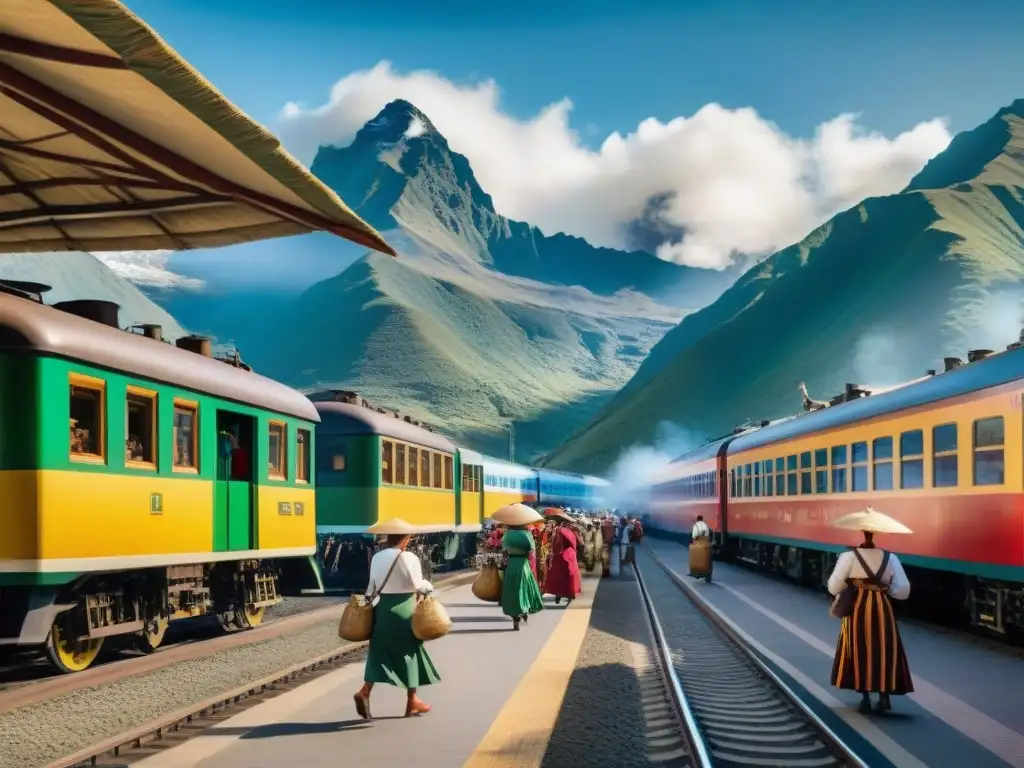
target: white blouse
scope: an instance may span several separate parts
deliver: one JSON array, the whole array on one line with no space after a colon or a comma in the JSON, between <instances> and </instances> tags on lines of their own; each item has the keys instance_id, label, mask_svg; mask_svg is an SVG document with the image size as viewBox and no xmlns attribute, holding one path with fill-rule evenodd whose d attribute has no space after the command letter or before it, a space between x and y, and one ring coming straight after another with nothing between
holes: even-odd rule
<instances>
[{"instance_id":1,"label":"white blouse","mask_svg":"<svg viewBox=\"0 0 1024 768\"><path fill-rule=\"evenodd\" d=\"M865 579L869 577L852 551L846 551L840 555L828 582L828 590L833 595L837 595L847 584L847 579ZM909 597L911 585L898 558L894 553L890 553L887 567L881 578L883 584L889 583L888 593L893 599L904 600ZM883 550L879 548L857 548L860 554L874 573L880 567L883 557Z\"/></svg>"},{"instance_id":2,"label":"white blouse","mask_svg":"<svg viewBox=\"0 0 1024 768\"><path fill-rule=\"evenodd\" d=\"M424 592L432 591L432 584L423 578L420 560L415 554L403 552L396 548L386 548L376 553L371 560L369 581L366 593L367 597L371 596L384 581L392 564L400 554L401 562L397 563L382 591L383 594L406 594L419 591Z\"/></svg>"}]
</instances>

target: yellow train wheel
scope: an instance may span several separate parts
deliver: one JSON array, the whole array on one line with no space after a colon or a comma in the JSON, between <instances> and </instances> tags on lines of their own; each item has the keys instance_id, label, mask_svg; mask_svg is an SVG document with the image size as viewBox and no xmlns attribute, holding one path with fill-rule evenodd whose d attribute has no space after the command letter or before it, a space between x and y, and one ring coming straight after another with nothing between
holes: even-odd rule
<instances>
[{"instance_id":1,"label":"yellow train wheel","mask_svg":"<svg viewBox=\"0 0 1024 768\"><path fill-rule=\"evenodd\" d=\"M169 619L165 617L160 617L149 621L145 629L140 632L136 637L136 644L139 650L145 653L152 653L162 644L169 625Z\"/></svg>"},{"instance_id":2,"label":"yellow train wheel","mask_svg":"<svg viewBox=\"0 0 1024 768\"><path fill-rule=\"evenodd\" d=\"M248 604L243 610L238 612L238 616L239 624L244 627L254 627L262 624L265 614L266 606L262 606L257 608Z\"/></svg>"},{"instance_id":3,"label":"yellow train wheel","mask_svg":"<svg viewBox=\"0 0 1024 768\"><path fill-rule=\"evenodd\" d=\"M47 654L52 664L62 673L67 674L80 672L90 667L99 655L103 642L103 638L97 638L82 640L68 640L64 635L65 631L60 625L60 618L53 625L46 644Z\"/></svg>"}]
</instances>

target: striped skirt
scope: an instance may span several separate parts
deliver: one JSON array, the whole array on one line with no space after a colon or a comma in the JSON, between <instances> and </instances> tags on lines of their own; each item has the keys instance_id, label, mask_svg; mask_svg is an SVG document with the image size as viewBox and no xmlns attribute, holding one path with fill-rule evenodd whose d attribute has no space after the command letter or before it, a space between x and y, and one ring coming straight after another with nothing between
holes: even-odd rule
<instances>
[{"instance_id":1,"label":"striped skirt","mask_svg":"<svg viewBox=\"0 0 1024 768\"><path fill-rule=\"evenodd\" d=\"M857 590L852 616L843 619L832 670L831 684L838 688L863 692L901 695L913 692L914 688L905 652L890 599L884 592L870 586L860 586Z\"/></svg>"}]
</instances>

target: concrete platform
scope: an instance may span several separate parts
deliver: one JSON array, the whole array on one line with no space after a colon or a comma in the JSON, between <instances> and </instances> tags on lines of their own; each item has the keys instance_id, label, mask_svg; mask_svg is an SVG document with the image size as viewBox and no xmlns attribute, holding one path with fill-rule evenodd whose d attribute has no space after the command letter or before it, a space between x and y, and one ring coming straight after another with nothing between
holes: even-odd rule
<instances>
[{"instance_id":1,"label":"concrete platform","mask_svg":"<svg viewBox=\"0 0 1024 768\"><path fill-rule=\"evenodd\" d=\"M816 699L821 708L851 727L896 766L954 768L1024 767L1024 659L1010 650L994 649L967 636L934 630L908 621L900 625L916 690L913 695L893 698L893 712L885 716L863 716L855 711L859 695L829 687L829 675L840 623L827 614L828 599L822 594L716 561L712 583L688 579L687 549L679 544L647 538L644 543L704 598L731 621L777 669ZM657 568L653 559L638 547L638 562L641 568Z\"/></svg>"},{"instance_id":2,"label":"concrete platform","mask_svg":"<svg viewBox=\"0 0 1024 768\"><path fill-rule=\"evenodd\" d=\"M335 768L339 765L414 765L420 768L541 765L589 622L593 600L601 580L585 578L584 593L567 609L546 598L546 608L517 633L498 607L476 600L467 585L441 595L455 626L449 635L427 646L442 678L440 685L421 688L421 696L434 710L418 718L404 719L404 691L390 686L376 685L372 698L373 722L362 721L355 713L352 696L362 683L363 664L349 665L207 728L190 741L133 763L133 768L278 768L295 764L307 768Z\"/></svg>"}]
</instances>

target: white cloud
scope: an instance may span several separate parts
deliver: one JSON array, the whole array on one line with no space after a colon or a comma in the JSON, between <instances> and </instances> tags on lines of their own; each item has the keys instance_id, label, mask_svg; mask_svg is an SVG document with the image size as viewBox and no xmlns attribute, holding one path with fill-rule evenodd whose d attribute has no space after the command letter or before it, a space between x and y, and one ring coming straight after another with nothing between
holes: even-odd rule
<instances>
[{"instance_id":1,"label":"white cloud","mask_svg":"<svg viewBox=\"0 0 1024 768\"><path fill-rule=\"evenodd\" d=\"M164 288L187 289L197 290L204 286L204 281L180 275L167 269L166 265L173 251L164 251L139 251L97 252L93 254L119 276L137 285Z\"/></svg>"},{"instance_id":2,"label":"white cloud","mask_svg":"<svg viewBox=\"0 0 1024 768\"><path fill-rule=\"evenodd\" d=\"M361 126L390 101L402 97L419 107L456 150L468 157L483 188L492 195L499 213L540 226L545 232L561 231L581 236L598 245L625 247L628 224L640 216L652 195L672 194L658 215L663 223L687 232L681 242L666 242L658 249L661 257L694 265L723 267L738 253L759 256L795 242L832 215L868 197L895 193L928 161L946 147L951 139L943 119L922 122L893 139L858 128L855 115L841 115L819 126L811 140L789 137L749 108L731 110L709 103L690 117L677 117L666 124L649 117L628 134L610 133L596 152L585 147L569 123L573 103L567 99L551 104L529 119L520 120L502 111L498 86L493 80L460 86L429 70L400 74L385 61L370 69L348 75L334 85L327 103L312 109L289 102L281 112L281 132L291 148L308 163L319 144L347 144Z\"/></svg>"}]
</instances>

